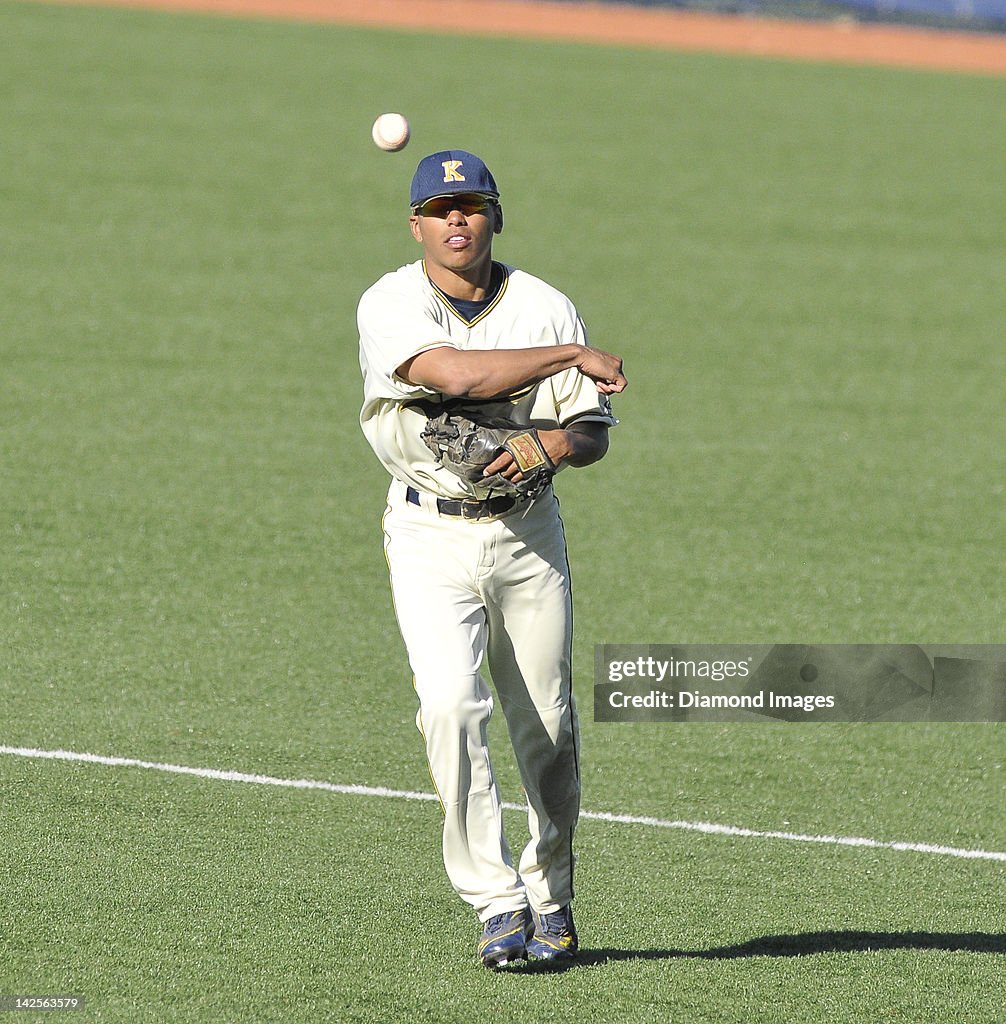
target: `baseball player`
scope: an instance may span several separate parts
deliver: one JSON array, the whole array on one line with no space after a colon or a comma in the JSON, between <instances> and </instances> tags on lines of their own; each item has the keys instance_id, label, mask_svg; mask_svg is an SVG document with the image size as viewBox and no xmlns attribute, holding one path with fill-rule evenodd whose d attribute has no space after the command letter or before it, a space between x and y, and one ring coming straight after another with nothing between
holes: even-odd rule
<instances>
[{"instance_id":1,"label":"baseball player","mask_svg":"<svg viewBox=\"0 0 1006 1024\"><path fill-rule=\"evenodd\" d=\"M443 151L421 159L411 184L409 225L424 257L384 276L364 293L357 308L364 393L360 425L391 480L383 526L394 605L420 700L417 721L444 816L443 858L453 888L477 913L483 928L478 948L483 964L495 968L526 957L559 962L574 957L578 942L573 916L573 833L579 811L578 727L570 676L572 632L570 577L558 505L551 484L556 471L591 464L606 454L608 428L616 423L607 396L626 387L621 358L588 346L584 326L570 300L541 280L492 258L492 242L504 225L496 181L481 159L465 151ZM495 700L483 674L488 669L504 714L527 800L530 838L515 864L504 833L500 799L487 745L487 725Z\"/></svg>"}]
</instances>

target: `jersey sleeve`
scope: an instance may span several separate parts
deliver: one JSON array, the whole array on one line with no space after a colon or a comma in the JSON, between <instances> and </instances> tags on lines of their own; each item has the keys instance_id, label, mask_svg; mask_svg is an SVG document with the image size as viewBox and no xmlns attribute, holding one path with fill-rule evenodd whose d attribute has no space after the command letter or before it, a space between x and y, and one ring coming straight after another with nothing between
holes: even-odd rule
<instances>
[{"instance_id":1,"label":"jersey sleeve","mask_svg":"<svg viewBox=\"0 0 1006 1024\"><path fill-rule=\"evenodd\" d=\"M574 422L599 422L613 427L619 422L613 414L609 398L597 391L595 382L575 369L568 369L551 377L551 383L557 419L560 426L567 427ZM573 336L569 341L582 345L587 345L586 328L581 318L576 314Z\"/></svg>"},{"instance_id":2,"label":"jersey sleeve","mask_svg":"<svg viewBox=\"0 0 1006 1024\"><path fill-rule=\"evenodd\" d=\"M411 289L394 287L382 280L366 292L358 304L357 317L360 339L360 361L368 399L403 400L436 393L426 386L410 383L396 374L397 368L419 353L437 347L455 347L449 338L448 333L422 295Z\"/></svg>"}]
</instances>

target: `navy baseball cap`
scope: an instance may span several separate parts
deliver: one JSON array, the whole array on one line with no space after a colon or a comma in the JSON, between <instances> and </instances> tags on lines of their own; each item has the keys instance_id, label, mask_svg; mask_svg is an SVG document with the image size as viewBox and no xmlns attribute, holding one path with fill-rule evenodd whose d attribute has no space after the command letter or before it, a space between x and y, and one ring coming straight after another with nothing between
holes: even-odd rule
<instances>
[{"instance_id":1,"label":"navy baseball cap","mask_svg":"<svg viewBox=\"0 0 1006 1024\"><path fill-rule=\"evenodd\" d=\"M498 198L499 192L492 174L480 158L468 152L457 150L450 150L431 154L420 161L412 181L410 195L410 206L415 207L435 197L463 193L478 193Z\"/></svg>"}]
</instances>

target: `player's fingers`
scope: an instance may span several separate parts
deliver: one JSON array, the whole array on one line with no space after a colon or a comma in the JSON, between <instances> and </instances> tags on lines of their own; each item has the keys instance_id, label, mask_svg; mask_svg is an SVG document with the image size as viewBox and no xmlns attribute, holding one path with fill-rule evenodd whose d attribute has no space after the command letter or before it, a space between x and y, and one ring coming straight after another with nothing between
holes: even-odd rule
<instances>
[{"instance_id":1,"label":"player's fingers","mask_svg":"<svg viewBox=\"0 0 1006 1024\"><path fill-rule=\"evenodd\" d=\"M623 358L596 348L587 347L579 364L579 370L597 382L605 381L609 382L622 375Z\"/></svg>"},{"instance_id":2,"label":"player's fingers","mask_svg":"<svg viewBox=\"0 0 1006 1024\"><path fill-rule=\"evenodd\" d=\"M484 476L490 476L495 474L508 475L506 471L514 466L513 458L509 453L504 451L492 462L487 465L484 469Z\"/></svg>"}]
</instances>

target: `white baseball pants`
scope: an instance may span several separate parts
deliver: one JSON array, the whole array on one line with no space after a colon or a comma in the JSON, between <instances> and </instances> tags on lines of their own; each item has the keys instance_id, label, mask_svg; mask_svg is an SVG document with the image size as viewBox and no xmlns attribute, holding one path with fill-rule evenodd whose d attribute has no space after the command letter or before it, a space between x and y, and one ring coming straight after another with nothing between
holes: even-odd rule
<instances>
[{"instance_id":1,"label":"white baseball pants","mask_svg":"<svg viewBox=\"0 0 1006 1024\"><path fill-rule=\"evenodd\" d=\"M443 856L448 876L457 893L477 911L481 920L528 905L537 913L552 913L573 899L572 837L579 810L578 725L570 678L572 616L569 570L558 503L550 491L527 509L493 521L467 521L439 515L433 497L421 494L421 507L406 501L406 486L394 481L383 526L396 613L408 653L420 706L416 722L424 737L431 775L444 811ZM527 800L530 838L515 869L504 831L500 797L487 745L487 727L495 699L482 673L487 666L503 710Z\"/></svg>"}]
</instances>

